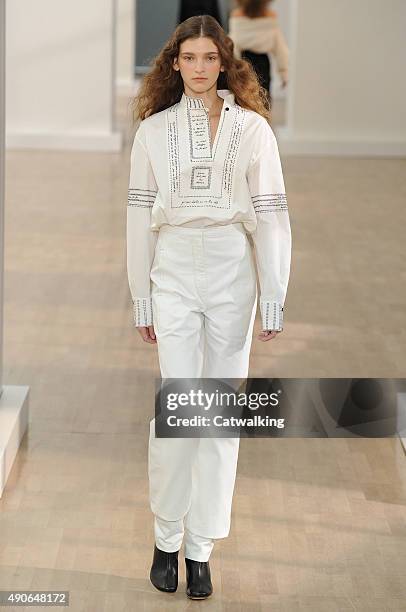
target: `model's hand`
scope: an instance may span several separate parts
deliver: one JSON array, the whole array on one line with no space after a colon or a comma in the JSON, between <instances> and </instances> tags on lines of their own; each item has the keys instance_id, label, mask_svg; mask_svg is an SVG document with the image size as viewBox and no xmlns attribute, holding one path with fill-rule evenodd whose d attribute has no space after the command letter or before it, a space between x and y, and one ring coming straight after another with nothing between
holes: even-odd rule
<instances>
[{"instance_id":1,"label":"model's hand","mask_svg":"<svg viewBox=\"0 0 406 612\"><path fill-rule=\"evenodd\" d=\"M277 336L277 334L281 333L280 331L272 330L262 330L258 336L258 339L263 342L269 341Z\"/></svg>"},{"instance_id":2,"label":"model's hand","mask_svg":"<svg viewBox=\"0 0 406 612\"><path fill-rule=\"evenodd\" d=\"M155 344L157 342L155 334L153 325L145 327L138 327L136 328L140 334L144 342Z\"/></svg>"}]
</instances>

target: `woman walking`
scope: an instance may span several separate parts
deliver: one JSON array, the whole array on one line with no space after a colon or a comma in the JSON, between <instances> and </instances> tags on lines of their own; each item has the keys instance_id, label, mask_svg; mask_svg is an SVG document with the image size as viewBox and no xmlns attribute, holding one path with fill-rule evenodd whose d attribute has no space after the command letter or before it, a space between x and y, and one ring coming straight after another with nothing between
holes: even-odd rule
<instances>
[{"instance_id":1,"label":"woman walking","mask_svg":"<svg viewBox=\"0 0 406 612\"><path fill-rule=\"evenodd\" d=\"M252 237L261 292L259 300L262 324L258 339L264 342L274 339L283 330L283 310L290 270L291 236L284 182L276 140L269 123L269 109L267 99L251 66L245 61L234 58L232 42L214 18L205 15L192 17L181 23L158 55L135 100L135 116L141 120L132 146L127 219L127 269L134 310L134 323L145 343L157 343L161 378L246 378L257 302L257 282L254 255L247 233ZM150 423L148 460L150 503L154 518L155 543L150 578L154 587L171 593L178 587L178 552L184 543L188 598L204 599L212 593L209 559L216 539L227 537L230 530L231 510L240 438L156 438L154 418ZM217 80L223 72L229 89L217 91Z\"/></svg>"},{"instance_id":2,"label":"woman walking","mask_svg":"<svg viewBox=\"0 0 406 612\"><path fill-rule=\"evenodd\" d=\"M234 44L234 51L236 58L249 60L258 76L260 82L270 96L271 90L271 59L275 58L278 71L283 87L287 86L288 76L288 67L289 51L283 33L279 26L277 15L272 9L268 8L269 0L237 0L238 8L232 10L229 19L229 35Z\"/></svg>"}]
</instances>

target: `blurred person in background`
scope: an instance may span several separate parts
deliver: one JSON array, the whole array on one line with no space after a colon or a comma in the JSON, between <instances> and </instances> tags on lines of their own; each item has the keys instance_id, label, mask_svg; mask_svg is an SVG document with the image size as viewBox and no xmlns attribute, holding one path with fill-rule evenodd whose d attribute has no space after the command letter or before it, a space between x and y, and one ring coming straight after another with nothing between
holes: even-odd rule
<instances>
[{"instance_id":1,"label":"blurred person in background","mask_svg":"<svg viewBox=\"0 0 406 612\"><path fill-rule=\"evenodd\" d=\"M260 287L261 330L257 337L262 343L276 339L283 329L283 312L290 271L291 231L283 175L276 139L270 125L269 101L250 63L234 56L233 43L213 16L194 16L181 23L156 57L149 73L145 75L133 104L134 118L140 121L132 146L127 211L127 267L136 329L145 343L157 344L161 379L181 378L246 379L257 303L257 279ZM154 517L155 544L150 575L151 583L162 592L175 592L178 585L178 552L184 542L187 587L185 592L190 599L204 599L213 593L209 562L215 539L228 537L239 449L239 437L156 437L154 418L149 427L148 467L150 504ZM219 75L223 75L228 89L218 90Z\"/></svg>"},{"instance_id":2,"label":"blurred person in background","mask_svg":"<svg viewBox=\"0 0 406 612\"><path fill-rule=\"evenodd\" d=\"M218 5L218 0L180 0L178 23L180 23L190 17L200 15L210 15L216 19L221 26L223 26Z\"/></svg>"},{"instance_id":3,"label":"blurred person in background","mask_svg":"<svg viewBox=\"0 0 406 612\"><path fill-rule=\"evenodd\" d=\"M229 35L234 43L234 51L237 58L243 58L251 62L259 78L261 84L270 95L271 89L271 66L272 56L276 61L277 69L282 82L282 87L286 86L288 79L288 66L289 52L284 36L278 24L277 14L268 7L269 0L237 0L238 7L231 11L229 19Z\"/></svg>"}]
</instances>

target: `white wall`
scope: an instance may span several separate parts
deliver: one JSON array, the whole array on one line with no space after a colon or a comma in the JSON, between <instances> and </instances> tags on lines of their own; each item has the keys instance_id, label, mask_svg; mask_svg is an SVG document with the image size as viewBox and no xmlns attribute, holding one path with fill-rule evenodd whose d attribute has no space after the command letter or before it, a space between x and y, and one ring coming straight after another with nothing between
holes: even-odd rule
<instances>
[{"instance_id":1,"label":"white wall","mask_svg":"<svg viewBox=\"0 0 406 612\"><path fill-rule=\"evenodd\" d=\"M133 73L135 41L135 0L117 0L117 37L116 71L117 85L121 88L132 87L134 78Z\"/></svg>"},{"instance_id":2,"label":"white wall","mask_svg":"<svg viewBox=\"0 0 406 612\"><path fill-rule=\"evenodd\" d=\"M406 3L402 0L390 0L385 3L380 0L292 0L292 81L289 87L289 109L287 130L280 133L283 152L379 155L406 155L406 82L404 76L406 56L406 40L404 29L406 22Z\"/></svg>"},{"instance_id":3,"label":"white wall","mask_svg":"<svg viewBox=\"0 0 406 612\"><path fill-rule=\"evenodd\" d=\"M118 150L120 146L120 135L114 132L113 117L114 108L115 48L114 0L34 0L13 0L7 3L6 124L8 146L110 150Z\"/></svg>"}]
</instances>

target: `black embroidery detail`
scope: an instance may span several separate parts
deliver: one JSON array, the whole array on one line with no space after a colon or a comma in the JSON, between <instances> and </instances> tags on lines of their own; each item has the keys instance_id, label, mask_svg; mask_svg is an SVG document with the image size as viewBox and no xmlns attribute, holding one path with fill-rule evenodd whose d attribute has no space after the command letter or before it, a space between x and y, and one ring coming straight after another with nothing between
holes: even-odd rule
<instances>
[{"instance_id":1,"label":"black embroidery detail","mask_svg":"<svg viewBox=\"0 0 406 612\"><path fill-rule=\"evenodd\" d=\"M192 168L191 181L190 187L193 189L209 189L211 186L211 178L212 168L207 166L196 166Z\"/></svg>"},{"instance_id":2,"label":"black embroidery detail","mask_svg":"<svg viewBox=\"0 0 406 612\"><path fill-rule=\"evenodd\" d=\"M253 196L252 195L252 200L263 199L269 199L285 201L286 203L286 193L271 193L267 194L260 194Z\"/></svg>"},{"instance_id":3,"label":"black embroidery detail","mask_svg":"<svg viewBox=\"0 0 406 612\"><path fill-rule=\"evenodd\" d=\"M190 152L190 158L191 162L196 161L214 161L216 154L224 123L224 112L221 116L221 121L217 128L215 140L215 148L213 151L211 145L210 126L209 115L204 106L203 100L197 99L192 100L188 99L186 107L188 128Z\"/></svg>"},{"instance_id":4,"label":"black embroidery detail","mask_svg":"<svg viewBox=\"0 0 406 612\"><path fill-rule=\"evenodd\" d=\"M199 161L212 158L212 154L210 150L210 128L209 117L205 110L199 107L191 109L188 106L187 111L188 130L190 151L190 159ZM199 155L199 151L203 151L207 155Z\"/></svg>"},{"instance_id":5,"label":"black embroidery detail","mask_svg":"<svg viewBox=\"0 0 406 612\"><path fill-rule=\"evenodd\" d=\"M180 170L179 149L178 126L178 111L179 103L168 109L166 116L167 132L167 147L170 185L171 203L172 207L172 194L179 192L179 176ZM171 115L174 114L174 119L172 120Z\"/></svg>"},{"instance_id":6,"label":"black embroidery detail","mask_svg":"<svg viewBox=\"0 0 406 612\"><path fill-rule=\"evenodd\" d=\"M167 148L170 186L170 208L188 208L205 207L227 209L231 208L231 195L235 169L235 164L240 145L244 122L247 112L238 105L233 106L227 116L227 121L224 120L225 114L221 123L216 141L216 149L222 149L221 158L217 160L213 157L203 158L195 158L196 148L192 143L191 128L188 123L190 117L189 108L192 103L188 102L186 109L186 115L180 113L181 106L179 102L166 110L167 134ZM180 146L179 130L181 126L189 130L189 151ZM210 169L207 180L200 169ZM205 162L204 167L202 164L194 165L195 161ZM228 142L223 141L227 130ZM208 189L211 193L202 193ZM197 130L197 137L201 136Z\"/></svg>"},{"instance_id":7,"label":"black embroidery detail","mask_svg":"<svg viewBox=\"0 0 406 612\"><path fill-rule=\"evenodd\" d=\"M148 326L153 324L152 311L152 307L151 298L135 298L133 300L134 322L136 326Z\"/></svg>"},{"instance_id":8,"label":"black embroidery detail","mask_svg":"<svg viewBox=\"0 0 406 612\"><path fill-rule=\"evenodd\" d=\"M200 108L204 108L204 104L203 99L193 97L185 96L188 108L198 109Z\"/></svg>"},{"instance_id":9,"label":"black embroidery detail","mask_svg":"<svg viewBox=\"0 0 406 612\"><path fill-rule=\"evenodd\" d=\"M256 213L263 212L271 212L283 210L288 210L287 199L286 194L282 193L276 193L274 194L263 194L252 196L252 200L254 207Z\"/></svg>"},{"instance_id":10,"label":"black embroidery detail","mask_svg":"<svg viewBox=\"0 0 406 612\"><path fill-rule=\"evenodd\" d=\"M283 308L280 303L274 302L262 302L263 318L263 330L276 330L280 331L283 327L282 328L283 320ZM270 311L272 306L272 312Z\"/></svg>"},{"instance_id":11,"label":"black embroidery detail","mask_svg":"<svg viewBox=\"0 0 406 612\"><path fill-rule=\"evenodd\" d=\"M128 188L128 206L137 206L141 207L148 208L152 207L156 197L157 190L153 190L136 188Z\"/></svg>"}]
</instances>

